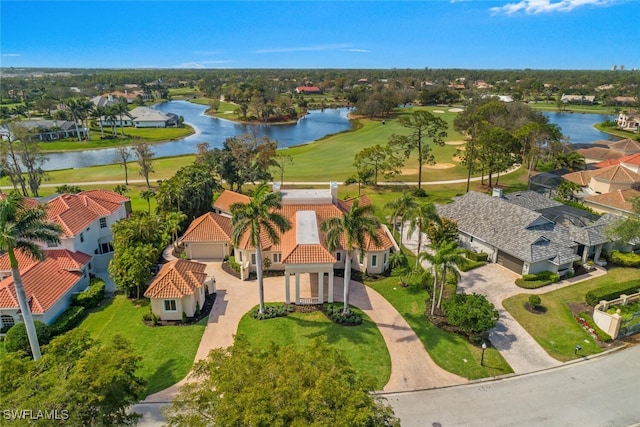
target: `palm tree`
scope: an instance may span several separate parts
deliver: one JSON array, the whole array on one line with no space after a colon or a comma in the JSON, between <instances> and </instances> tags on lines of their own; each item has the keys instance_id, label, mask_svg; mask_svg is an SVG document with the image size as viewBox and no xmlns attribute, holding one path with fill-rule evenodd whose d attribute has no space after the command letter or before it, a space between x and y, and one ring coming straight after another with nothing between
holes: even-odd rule
<instances>
[{"instance_id":1,"label":"palm tree","mask_svg":"<svg viewBox=\"0 0 640 427\"><path fill-rule=\"evenodd\" d=\"M19 249L35 259L40 260L44 258L42 251L35 241L50 243L59 243L62 230L57 224L46 221L46 213L42 207L32 208L26 208L24 204L24 198L17 193L13 192L0 201L0 249L7 251L9 257L12 275L21 313L25 324L34 360L38 360L41 355L36 331L20 273L14 249Z\"/></svg>"},{"instance_id":2,"label":"palm tree","mask_svg":"<svg viewBox=\"0 0 640 427\"><path fill-rule=\"evenodd\" d=\"M150 215L150 201L153 197L157 196L156 195L155 191L148 189L140 192L140 197L147 201L148 207L148 212Z\"/></svg>"},{"instance_id":3,"label":"palm tree","mask_svg":"<svg viewBox=\"0 0 640 427\"><path fill-rule=\"evenodd\" d=\"M437 289L439 281L439 275L442 271L442 254L437 251L433 254L426 252L420 254L417 259L421 261L425 260L430 263L433 277L433 289L432 294L431 315L433 315L435 311Z\"/></svg>"},{"instance_id":4,"label":"palm tree","mask_svg":"<svg viewBox=\"0 0 640 427\"><path fill-rule=\"evenodd\" d=\"M441 220L433 203L428 202L417 206L417 207L407 212L407 216L411 219L409 221L408 234L412 234L416 229L418 232L418 238L416 265L418 265L422 243L422 236L431 224L440 224Z\"/></svg>"},{"instance_id":5,"label":"palm tree","mask_svg":"<svg viewBox=\"0 0 640 427\"><path fill-rule=\"evenodd\" d=\"M392 217L394 228L395 230L395 225L399 217L401 222L400 231L400 247L402 247L403 241L404 228L404 224L407 218L407 214L413 210L418 206L413 196L408 192L403 192L402 195L395 200L387 203L384 207L392 209Z\"/></svg>"},{"instance_id":6,"label":"palm tree","mask_svg":"<svg viewBox=\"0 0 640 427\"><path fill-rule=\"evenodd\" d=\"M447 242L436 249L438 251L442 260L442 276L440 289L440 293L438 299L437 308L441 307L442 298L447 279L447 274L452 273L456 280L456 284L460 277L460 273L457 267L466 262L466 258L464 256L464 251L462 248L458 247L456 242Z\"/></svg>"},{"instance_id":7,"label":"palm tree","mask_svg":"<svg viewBox=\"0 0 640 427\"><path fill-rule=\"evenodd\" d=\"M181 224L187 219L187 215L182 212L178 211L168 212L165 216L165 226L167 230L171 235L171 240L175 249L176 243L178 239L178 233L181 228Z\"/></svg>"},{"instance_id":8,"label":"palm tree","mask_svg":"<svg viewBox=\"0 0 640 427\"><path fill-rule=\"evenodd\" d=\"M122 136L125 136L124 131L124 126L123 124L125 116L131 119L133 117L129 113L128 105L126 100L122 99L121 101L113 105L114 112L119 116L121 132Z\"/></svg>"},{"instance_id":9,"label":"palm tree","mask_svg":"<svg viewBox=\"0 0 640 427\"><path fill-rule=\"evenodd\" d=\"M101 132L101 138L104 139L104 132L103 119L106 115L106 108L102 106L96 106L93 110L91 116L94 120L98 122Z\"/></svg>"},{"instance_id":10,"label":"palm tree","mask_svg":"<svg viewBox=\"0 0 640 427\"><path fill-rule=\"evenodd\" d=\"M232 216L232 239L234 246L238 246L243 236L248 233L249 243L255 247L256 253L256 267L259 295L259 313L263 314L265 310L264 305L263 270L261 240L262 232L265 232L269 241L276 245L280 240L280 234L292 228L289 220L277 211L282 208L282 194L278 192L270 192L267 183L262 183L256 188L253 198L247 203L233 203L230 208Z\"/></svg>"},{"instance_id":11,"label":"palm tree","mask_svg":"<svg viewBox=\"0 0 640 427\"><path fill-rule=\"evenodd\" d=\"M372 205L359 206L359 200L355 200L349 212L343 213L342 217L334 217L327 220L321 225L321 230L325 235L326 244L329 251L333 252L338 248L341 243L346 243L345 265L344 276L344 304L343 315L347 317L350 313L349 306L350 276L351 278L351 252L358 248L360 257L364 257L364 250L368 239L373 242L376 246L380 245L380 239L377 233L380 223L379 221L373 214L374 209Z\"/></svg>"}]
</instances>

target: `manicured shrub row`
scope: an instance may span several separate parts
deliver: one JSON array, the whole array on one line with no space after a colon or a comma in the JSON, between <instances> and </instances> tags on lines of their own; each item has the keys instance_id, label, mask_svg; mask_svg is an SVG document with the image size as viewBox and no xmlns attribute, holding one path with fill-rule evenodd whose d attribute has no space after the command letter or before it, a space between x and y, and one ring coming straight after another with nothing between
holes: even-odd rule
<instances>
[{"instance_id":1,"label":"manicured shrub row","mask_svg":"<svg viewBox=\"0 0 640 427\"><path fill-rule=\"evenodd\" d=\"M10 352L23 351L30 355L32 355L29 341L26 330L26 325L22 322L17 323L9 329L5 336L5 351ZM40 346L47 345L51 337L51 329L44 323L38 320L34 320L34 325Z\"/></svg>"},{"instance_id":2,"label":"manicured shrub row","mask_svg":"<svg viewBox=\"0 0 640 427\"><path fill-rule=\"evenodd\" d=\"M52 323L50 327L52 335L58 335L66 332L77 326L85 318L86 312L85 307L77 305L78 306L71 306L64 312Z\"/></svg>"},{"instance_id":3,"label":"manicured shrub row","mask_svg":"<svg viewBox=\"0 0 640 427\"><path fill-rule=\"evenodd\" d=\"M587 292L585 296L585 302L591 306L595 306L602 300L612 300L618 298L623 294L627 295L639 292L640 290L640 279L631 281L613 284Z\"/></svg>"},{"instance_id":4,"label":"manicured shrub row","mask_svg":"<svg viewBox=\"0 0 640 427\"><path fill-rule=\"evenodd\" d=\"M235 258L236 257L230 256L228 258L228 263L231 268L235 271L238 272L240 272L241 267L239 263L237 262L236 262Z\"/></svg>"},{"instance_id":5,"label":"manicured shrub row","mask_svg":"<svg viewBox=\"0 0 640 427\"><path fill-rule=\"evenodd\" d=\"M102 279L94 278L90 280L90 284L87 290L73 296L72 301L72 305L84 307L86 310L98 306L104 300L106 285Z\"/></svg>"},{"instance_id":6,"label":"manicured shrub row","mask_svg":"<svg viewBox=\"0 0 640 427\"><path fill-rule=\"evenodd\" d=\"M467 272L473 269L486 264L486 262L482 261L478 261L468 260L464 263L458 266L459 270L463 272Z\"/></svg>"},{"instance_id":7,"label":"manicured shrub row","mask_svg":"<svg viewBox=\"0 0 640 427\"><path fill-rule=\"evenodd\" d=\"M488 258L488 254L483 252L475 252L470 250L466 250L465 256L469 259L473 261L479 261L486 262Z\"/></svg>"},{"instance_id":8,"label":"manicured shrub row","mask_svg":"<svg viewBox=\"0 0 640 427\"><path fill-rule=\"evenodd\" d=\"M542 287L550 284L559 281L560 277L558 273L554 273L546 271L541 273L523 275L523 277L516 279L515 283L520 287L527 289L534 289Z\"/></svg>"},{"instance_id":9,"label":"manicured shrub row","mask_svg":"<svg viewBox=\"0 0 640 427\"><path fill-rule=\"evenodd\" d=\"M282 304L283 305L266 306L264 313L260 314L258 309L254 310L251 315L254 319L260 320L287 316L289 313L294 311L294 307L290 305Z\"/></svg>"},{"instance_id":10,"label":"manicured shrub row","mask_svg":"<svg viewBox=\"0 0 640 427\"><path fill-rule=\"evenodd\" d=\"M344 304L325 304L323 308L326 315L329 319L335 323L347 325L359 325L363 322L362 316L358 313L351 312L349 316L344 316L342 312L343 312Z\"/></svg>"},{"instance_id":11,"label":"manicured shrub row","mask_svg":"<svg viewBox=\"0 0 640 427\"><path fill-rule=\"evenodd\" d=\"M613 251L611 255L611 262L617 265L628 267L640 267L640 254L630 253L624 253L617 251Z\"/></svg>"}]
</instances>

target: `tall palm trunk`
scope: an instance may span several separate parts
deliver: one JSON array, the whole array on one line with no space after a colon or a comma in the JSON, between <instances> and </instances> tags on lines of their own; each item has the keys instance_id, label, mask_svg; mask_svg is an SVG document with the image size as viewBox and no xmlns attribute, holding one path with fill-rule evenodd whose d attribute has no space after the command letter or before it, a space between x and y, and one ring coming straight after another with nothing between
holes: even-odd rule
<instances>
[{"instance_id":1,"label":"tall palm trunk","mask_svg":"<svg viewBox=\"0 0 640 427\"><path fill-rule=\"evenodd\" d=\"M431 315L434 315L435 311L436 303L436 295L438 280L438 276L437 271L434 267L434 272L433 291L432 300L431 311Z\"/></svg>"},{"instance_id":2,"label":"tall palm trunk","mask_svg":"<svg viewBox=\"0 0 640 427\"><path fill-rule=\"evenodd\" d=\"M416 268L419 264L420 254L422 243L422 230L419 226L418 229L418 237L416 255Z\"/></svg>"},{"instance_id":3,"label":"tall palm trunk","mask_svg":"<svg viewBox=\"0 0 640 427\"><path fill-rule=\"evenodd\" d=\"M446 266L444 267L443 268L443 272L440 289L440 293L438 297L437 308L441 308L441 304L445 286L446 282L447 270Z\"/></svg>"},{"instance_id":4,"label":"tall palm trunk","mask_svg":"<svg viewBox=\"0 0 640 427\"><path fill-rule=\"evenodd\" d=\"M259 243L256 247L256 272L259 291L259 313L264 315L265 309L264 293L263 282L262 253L261 248Z\"/></svg>"},{"instance_id":5,"label":"tall palm trunk","mask_svg":"<svg viewBox=\"0 0 640 427\"><path fill-rule=\"evenodd\" d=\"M400 248L402 248L403 243L404 225L404 218L401 219L400 234Z\"/></svg>"},{"instance_id":6,"label":"tall palm trunk","mask_svg":"<svg viewBox=\"0 0 640 427\"><path fill-rule=\"evenodd\" d=\"M33 359L37 361L41 358L40 348L36 331L33 319L26 296L16 257L13 248L9 247L8 252L13 280L20 309L26 329L29 342L33 356Z\"/></svg>"},{"instance_id":7,"label":"tall palm trunk","mask_svg":"<svg viewBox=\"0 0 640 427\"><path fill-rule=\"evenodd\" d=\"M351 255L350 251L347 251L345 258L344 284L343 289L344 292L343 295L344 306L343 311L343 315L348 316L350 313L349 304L350 288L351 266Z\"/></svg>"}]
</instances>

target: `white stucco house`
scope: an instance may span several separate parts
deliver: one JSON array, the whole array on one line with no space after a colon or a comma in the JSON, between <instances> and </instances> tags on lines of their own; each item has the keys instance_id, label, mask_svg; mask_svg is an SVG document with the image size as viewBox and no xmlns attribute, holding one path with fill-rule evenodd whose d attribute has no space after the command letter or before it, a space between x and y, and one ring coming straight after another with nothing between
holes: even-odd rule
<instances>
[{"instance_id":1,"label":"white stucco house","mask_svg":"<svg viewBox=\"0 0 640 427\"><path fill-rule=\"evenodd\" d=\"M234 203L245 203L249 200L247 196L225 190L213 204L214 214L208 213L194 220L181 240L184 244L187 255L195 259L219 258L232 254L241 267L240 273L243 280L247 280L251 274L255 272L257 262L269 264L269 269L284 272L288 303L291 276L296 282L296 302L299 303L299 282L301 274L317 274L319 287L316 299L320 304L324 299L324 286L327 286L327 301L333 302L334 269L343 269L346 255L345 247L340 247L334 252L329 251L324 240L324 235L320 230L321 224L329 218L341 216L344 212L348 212L356 199L362 204L372 203L366 196L341 201L337 197L338 185L332 182L329 189L282 189L279 184L273 184L273 191L282 193L282 208L280 213L290 220L292 226L290 230L281 234L279 243L273 245L266 235L261 239L263 260L256 260L256 249L250 244L248 234L242 237L238 245L233 247L231 243L231 225L225 218L230 218L230 206ZM367 238L364 256L360 257L360 249L351 252L352 268L370 274L380 274L389 268L389 256L391 252L399 249L387 227L383 225L376 231L380 242L379 246Z\"/></svg>"}]
</instances>

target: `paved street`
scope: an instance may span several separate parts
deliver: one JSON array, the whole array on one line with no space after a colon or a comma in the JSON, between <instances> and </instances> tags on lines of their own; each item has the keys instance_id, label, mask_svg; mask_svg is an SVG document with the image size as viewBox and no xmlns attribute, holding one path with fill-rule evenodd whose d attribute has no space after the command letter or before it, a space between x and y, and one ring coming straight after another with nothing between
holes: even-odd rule
<instances>
[{"instance_id":1,"label":"paved street","mask_svg":"<svg viewBox=\"0 0 640 427\"><path fill-rule=\"evenodd\" d=\"M467 385L409 393L385 395L402 422L402 427L425 427L430 426L453 427L457 426L474 427L528 426L597 427L626 427L640 424L640 345L584 362L567 364L551 370L495 381L479 382Z\"/></svg>"}]
</instances>

